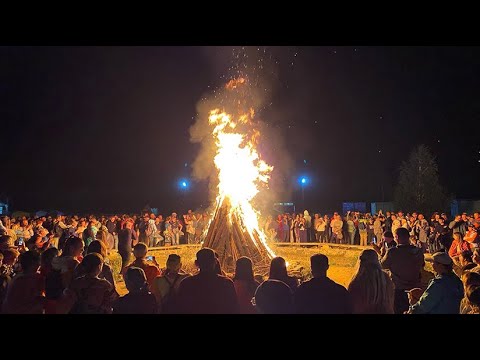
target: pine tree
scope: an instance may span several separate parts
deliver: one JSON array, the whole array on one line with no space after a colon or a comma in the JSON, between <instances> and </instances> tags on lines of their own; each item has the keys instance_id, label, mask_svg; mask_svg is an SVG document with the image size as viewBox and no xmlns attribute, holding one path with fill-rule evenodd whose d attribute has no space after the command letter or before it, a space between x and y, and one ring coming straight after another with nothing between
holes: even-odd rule
<instances>
[{"instance_id":1,"label":"pine tree","mask_svg":"<svg viewBox=\"0 0 480 360\"><path fill-rule=\"evenodd\" d=\"M443 211L446 205L447 197L444 190L439 181L438 171L438 167L435 159L428 147L424 145L420 145L411 152L408 161L403 162L400 168L399 180L395 190L395 203L396 209L410 212L415 211L421 212L427 216L436 211Z\"/></svg>"}]
</instances>

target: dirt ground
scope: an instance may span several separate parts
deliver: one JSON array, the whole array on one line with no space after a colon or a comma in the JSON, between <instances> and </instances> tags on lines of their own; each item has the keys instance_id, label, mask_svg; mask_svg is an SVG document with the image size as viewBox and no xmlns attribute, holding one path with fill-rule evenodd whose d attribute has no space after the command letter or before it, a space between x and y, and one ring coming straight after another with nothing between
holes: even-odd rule
<instances>
[{"instance_id":1,"label":"dirt ground","mask_svg":"<svg viewBox=\"0 0 480 360\"><path fill-rule=\"evenodd\" d=\"M341 245L319 244L286 244L281 244L273 245L272 250L277 254L275 255L284 257L288 263L288 269L290 274L300 278L303 280L307 280L311 277L309 261L311 256L317 253L325 254L329 259L329 269L327 275L333 280L347 287L353 275L355 266L361 251L367 247ZM161 267L164 267L169 254L174 253L180 255L182 259L183 269L192 274L196 269L194 265L195 255L201 245L181 245L179 246L171 246L160 248L153 248L149 250L149 255L154 255L157 262ZM427 262L422 277L425 284L433 277L431 270L431 266L427 254L426 258ZM122 277L117 277L116 282L117 291L122 295L127 292ZM118 263L119 255L113 252L110 257L110 262L113 263L114 270L120 266ZM118 269L115 273L119 273Z\"/></svg>"}]
</instances>

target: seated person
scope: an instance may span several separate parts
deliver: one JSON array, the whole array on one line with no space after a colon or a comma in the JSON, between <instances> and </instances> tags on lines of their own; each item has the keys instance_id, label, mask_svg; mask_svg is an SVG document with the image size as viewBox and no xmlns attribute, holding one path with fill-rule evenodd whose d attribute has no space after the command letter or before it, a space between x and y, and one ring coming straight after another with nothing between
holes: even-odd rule
<instances>
[{"instance_id":1,"label":"seated person","mask_svg":"<svg viewBox=\"0 0 480 360\"><path fill-rule=\"evenodd\" d=\"M129 267L125 274L125 284L129 292L129 293L114 301L113 306L113 314L157 314L157 303L155 297L148 289L148 284L146 280L145 272L141 269L136 267Z\"/></svg>"}]
</instances>

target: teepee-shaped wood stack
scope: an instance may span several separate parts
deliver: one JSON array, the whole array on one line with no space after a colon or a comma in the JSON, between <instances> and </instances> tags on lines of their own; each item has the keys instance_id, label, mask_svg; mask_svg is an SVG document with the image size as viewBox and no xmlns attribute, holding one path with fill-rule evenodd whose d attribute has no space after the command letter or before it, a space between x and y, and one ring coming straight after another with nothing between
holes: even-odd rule
<instances>
[{"instance_id":1,"label":"teepee-shaped wood stack","mask_svg":"<svg viewBox=\"0 0 480 360\"><path fill-rule=\"evenodd\" d=\"M228 273L233 273L235 269L235 264L237 259L242 256L248 256L252 261L255 272L263 275L267 273L270 265L271 256L260 239L258 233L254 230L251 236L244 226L241 217L240 211L231 211L232 209L227 197L222 202L216 209L214 215L203 243L203 247L211 248L217 252L222 269Z\"/></svg>"}]
</instances>

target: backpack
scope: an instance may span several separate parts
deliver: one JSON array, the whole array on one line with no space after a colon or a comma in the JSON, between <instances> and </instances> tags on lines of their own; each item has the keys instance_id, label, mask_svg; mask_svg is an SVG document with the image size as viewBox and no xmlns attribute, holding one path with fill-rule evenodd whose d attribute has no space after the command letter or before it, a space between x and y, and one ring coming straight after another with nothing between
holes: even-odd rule
<instances>
[{"instance_id":1,"label":"backpack","mask_svg":"<svg viewBox=\"0 0 480 360\"><path fill-rule=\"evenodd\" d=\"M177 274L172 283L165 275L164 278L165 280L169 286L169 291L162 297L161 304L162 313L173 313L174 307L176 302L175 297L176 299L176 294L175 285L180 278L180 274Z\"/></svg>"}]
</instances>

